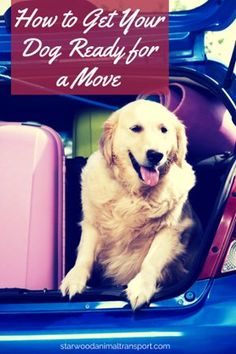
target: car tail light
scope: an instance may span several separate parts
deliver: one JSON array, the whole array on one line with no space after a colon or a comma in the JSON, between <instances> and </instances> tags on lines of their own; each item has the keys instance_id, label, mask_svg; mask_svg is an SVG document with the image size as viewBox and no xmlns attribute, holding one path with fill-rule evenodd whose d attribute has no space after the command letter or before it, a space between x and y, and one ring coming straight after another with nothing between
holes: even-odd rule
<instances>
[{"instance_id":1,"label":"car tail light","mask_svg":"<svg viewBox=\"0 0 236 354\"><path fill-rule=\"evenodd\" d=\"M223 265L221 269L221 273L228 273L232 271L236 271L236 240L232 240L234 241L231 241L230 245L223 263Z\"/></svg>"},{"instance_id":2,"label":"car tail light","mask_svg":"<svg viewBox=\"0 0 236 354\"><path fill-rule=\"evenodd\" d=\"M203 268L198 279L202 279L218 277L229 274L236 271L236 176L233 181L231 189L224 208L223 214L218 227L213 241L206 260L204 264Z\"/></svg>"}]
</instances>

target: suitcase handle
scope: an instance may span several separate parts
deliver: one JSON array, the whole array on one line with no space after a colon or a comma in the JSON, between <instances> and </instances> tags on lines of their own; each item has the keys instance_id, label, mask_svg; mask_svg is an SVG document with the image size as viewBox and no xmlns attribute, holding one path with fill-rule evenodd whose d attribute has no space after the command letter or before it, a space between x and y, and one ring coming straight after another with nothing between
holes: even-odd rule
<instances>
[{"instance_id":1,"label":"suitcase handle","mask_svg":"<svg viewBox=\"0 0 236 354\"><path fill-rule=\"evenodd\" d=\"M43 125L38 122L30 121L25 121L27 122L22 122L21 125L25 126L29 126L40 127Z\"/></svg>"}]
</instances>

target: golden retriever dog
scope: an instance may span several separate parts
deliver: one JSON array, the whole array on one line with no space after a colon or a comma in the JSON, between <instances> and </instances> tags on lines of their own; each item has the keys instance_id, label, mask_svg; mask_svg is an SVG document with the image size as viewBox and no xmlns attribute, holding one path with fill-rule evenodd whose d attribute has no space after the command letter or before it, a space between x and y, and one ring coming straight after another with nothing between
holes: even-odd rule
<instances>
[{"instance_id":1,"label":"golden retriever dog","mask_svg":"<svg viewBox=\"0 0 236 354\"><path fill-rule=\"evenodd\" d=\"M170 265L179 260L185 255L194 233L196 223L188 201L188 194L195 184L195 176L191 166L186 162L187 142L184 125L170 112L162 105L151 101L139 100L127 105L113 113L104 125L103 135L100 140L100 150L92 154L82 172L82 203L83 209L82 234L75 265L68 273L62 282L61 289L63 295L69 294L70 297L83 292L90 277L95 262L103 266L105 277L111 278L116 285L127 285L126 293L133 310L150 301L153 296L166 282ZM186 271L180 261L180 266L176 268L181 278Z\"/></svg>"}]
</instances>

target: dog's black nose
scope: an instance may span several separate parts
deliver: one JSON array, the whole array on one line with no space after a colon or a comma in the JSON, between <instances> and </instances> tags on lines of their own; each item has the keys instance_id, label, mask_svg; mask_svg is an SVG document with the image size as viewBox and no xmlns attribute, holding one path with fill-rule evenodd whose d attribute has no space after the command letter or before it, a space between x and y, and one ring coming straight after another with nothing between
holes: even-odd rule
<instances>
[{"instance_id":1,"label":"dog's black nose","mask_svg":"<svg viewBox=\"0 0 236 354\"><path fill-rule=\"evenodd\" d=\"M155 165L159 163L162 159L164 155L163 154L158 152L154 150L148 150L146 154L147 156L148 161L153 165Z\"/></svg>"}]
</instances>

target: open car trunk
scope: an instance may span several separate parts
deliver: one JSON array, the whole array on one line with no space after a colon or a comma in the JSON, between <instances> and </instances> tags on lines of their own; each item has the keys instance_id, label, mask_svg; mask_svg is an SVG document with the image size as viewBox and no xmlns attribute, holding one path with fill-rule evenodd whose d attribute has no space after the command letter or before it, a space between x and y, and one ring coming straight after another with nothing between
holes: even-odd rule
<instances>
[{"instance_id":1,"label":"open car trunk","mask_svg":"<svg viewBox=\"0 0 236 354\"><path fill-rule=\"evenodd\" d=\"M231 118L235 120L235 107L227 92L204 74L200 74L190 68L172 67L171 72L171 82L170 87L173 96L168 98L160 97L154 94L144 98L163 102L170 107L173 111L179 108L176 112L187 126L187 132L190 141L188 159L196 171L197 183L190 194L190 200L202 223L204 235L200 244L198 257L193 261L190 272L178 283L165 288L154 297L152 306L165 307L182 307L181 301L175 301L194 288L197 295L195 299L196 303L206 291L208 280L201 276L201 271L212 246L212 242L221 219L224 209L236 171L236 161L232 141L234 133L226 129L226 144L219 126L223 125L223 116L228 115L227 122L231 125ZM112 97L106 96L94 97L22 96L10 96L10 83L5 72L0 81L0 120L7 121L36 121L54 128L63 137L67 136L65 143L68 149L73 137L74 121L76 117L86 110L99 110L112 111L137 98L126 96ZM92 309L128 309L129 307L123 288L115 287L103 280L99 273L93 275L88 287L82 295L77 295L68 304L68 297L63 298L57 288L50 290L45 288L36 290L11 288L4 288L0 290L0 312L21 312L80 311L86 310L86 306ZM64 263L66 272L73 266L75 259L81 231L79 224L82 217L80 195L80 173L86 162L86 156L72 156L69 150L66 162L66 196L65 200L66 210L66 222ZM189 125L188 116L194 114L201 128L200 132L196 131L197 140L194 133L194 121ZM211 147L210 129L215 131L215 144ZM182 89L186 91L184 101ZM217 127L214 126L216 119L219 123ZM199 120L204 120L202 126ZM16 309L13 304L18 304ZM209 143L204 144L208 139ZM215 111L215 115L210 114Z\"/></svg>"}]
</instances>

